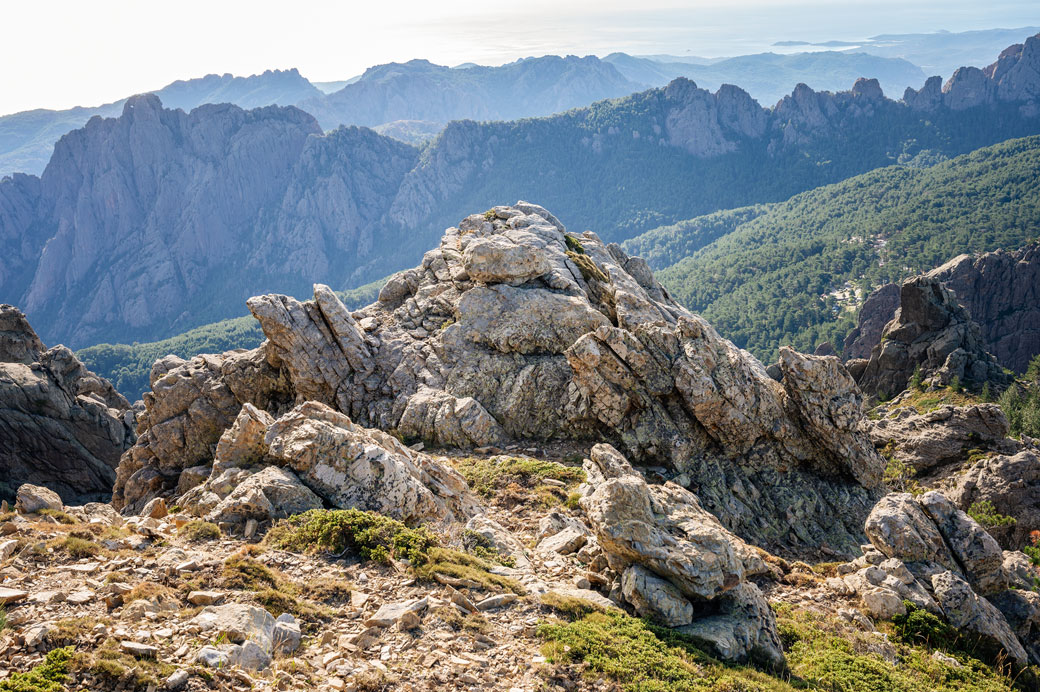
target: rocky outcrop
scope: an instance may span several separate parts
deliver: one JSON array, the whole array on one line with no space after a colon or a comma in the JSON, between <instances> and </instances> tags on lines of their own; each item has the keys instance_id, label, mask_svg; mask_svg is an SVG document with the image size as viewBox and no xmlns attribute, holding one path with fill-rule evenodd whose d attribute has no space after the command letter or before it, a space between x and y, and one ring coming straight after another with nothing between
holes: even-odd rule
<instances>
[{"instance_id":1,"label":"rocky outcrop","mask_svg":"<svg viewBox=\"0 0 1040 692\"><path fill-rule=\"evenodd\" d=\"M905 611L900 601L904 599L940 614L975 646L980 655L991 661L1009 660L1017 667L1037 662L1038 640L1032 624L1040 613L1040 599L1020 598L1018 589L1033 589L1031 570L1018 566L1029 559L1024 554L1003 552L992 535L940 493L933 491L916 498L908 494L887 494L870 514L864 528L872 544L862 557L837 569L845 577L827 582L836 591L859 594L874 617L889 618Z\"/></svg>"},{"instance_id":2,"label":"rocky outcrop","mask_svg":"<svg viewBox=\"0 0 1040 692\"><path fill-rule=\"evenodd\" d=\"M944 406L923 414L908 406L886 407L882 416L871 424L870 436L875 446L912 468L916 475L925 476L944 469L949 465L965 461L970 455L993 450L1009 452L1018 448L1020 443L1007 439L1009 424L1002 410L996 404L980 404L969 406Z\"/></svg>"},{"instance_id":3,"label":"rocky outcrop","mask_svg":"<svg viewBox=\"0 0 1040 692\"><path fill-rule=\"evenodd\" d=\"M156 494L173 491L183 470L211 462L217 442L246 402L281 417L290 403L320 402L348 416L352 423L439 445L472 447L530 438L614 439L638 463L667 465L685 484L697 487L700 501L732 531L765 544L804 550L853 550L879 484L883 464L862 428L862 398L837 358L807 356L785 349L781 358L782 383L769 377L760 363L719 336L710 325L673 302L642 261L600 241L594 233L571 235L546 209L522 202L466 218L415 268L390 277L375 304L351 314L327 287L316 286L312 302L269 294L248 301L268 340L256 351L157 363L137 446L126 456L116 491L117 502L135 507ZM333 488L320 489L292 462L301 479L326 500L333 501ZM265 438L271 458L277 453L276 421Z\"/></svg>"},{"instance_id":4,"label":"rocky outcrop","mask_svg":"<svg viewBox=\"0 0 1040 692\"><path fill-rule=\"evenodd\" d=\"M1024 449L1014 454L998 454L978 460L957 476L948 493L952 500L962 509L967 510L977 503L990 503L996 513L1014 518L1014 524L990 529L1006 549L1018 549L1030 543L1030 534L1040 530L1040 455L1036 449Z\"/></svg>"},{"instance_id":5,"label":"rocky outcrop","mask_svg":"<svg viewBox=\"0 0 1040 692\"><path fill-rule=\"evenodd\" d=\"M580 501L611 569L620 574L623 597L640 615L682 632L728 661L755 661L770 668L784 668L784 659L772 611L755 585L747 581L748 575L765 572L764 562L753 549L723 527L715 517L702 508L694 494L674 484L650 485L614 448L604 444L595 445L585 465L588 492Z\"/></svg>"},{"instance_id":6,"label":"rocky outcrop","mask_svg":"<svg viewBox=\"0 0 1040 692\"><path fill-rule=\"evenodd\" d=\"M956 70L947 82L939 89L940 77L931 77L920 90L907 89L903 100L916 110L931 111L943 107L956 111L1002 103L1024 104L1023 109L1034 107L1040 96L1040 35L1028 38L1023 44L1015 44L1002 51L996 62L983 69L975 67L962 67Z\"/></svg>"},{"instance_id":7,"label":"rocky outcrop","mask_svg":"<svg viewBox=\"0 0 1040 692\"><path fill-rule=\"evenodd\" d=\"M993 354L1001 365L1019 373L1024 372L1030 359L1040 351L1040 244L1035 243L1014 251L999 250L975 256L961 255L926 274L939 280L952 291L956 302L965 308L979 327L985 350ZM843 355L846 359L869 358L870 350L880 342L884 325L891 320L900 304L898 285L888 283L871 294L861 308L858 326L846 337Z\"/></svg>"},{"instance_id":8,"label":"rocky outcrop","mask_svg":"<svg viewBox=\"0 0 1040 692\"><path fill-rule=\"evenodd\" d=\"M920 369L923 385L946 386L955 381L979 389L988 384L994 392L1001 392L1012 380L985 349L978 326L938 278L927 275L906 280L900 287L900 306L891 322L885 326L879 343L873 347L868 361L850 361L849 368L863 392L882 398L904 391L916 369Z\"/></svg>"},{"instance_id":9,"label":"rocky outcrop","mask_svg":"<svg viewBox=\"0 0 1040 692\"><path fill-rule=\"evenodd\" d=\"M10 305L0 305L0 495L12 499L15 488L24 483L33 483L57 491L64 500L108 498L120 456L134 442L133 415L129 404L107 381L91 372L64 345L46 349L21 312Z\"/></svg>"},{"instance_id":10,"label":"rocky outcrop","mask_svg":"<svg viewBox=\"0 0 1040 692\"><path fill-rule=\"evenodd\" d=\"M841 356L846 360L859 359L869 359L873 348L880 342L885 326L891 321L900 305L900 288L898 284L892 283L878 288L870 294L861 306L857 325L845 338Z\"/></svg>"}]
</instances>

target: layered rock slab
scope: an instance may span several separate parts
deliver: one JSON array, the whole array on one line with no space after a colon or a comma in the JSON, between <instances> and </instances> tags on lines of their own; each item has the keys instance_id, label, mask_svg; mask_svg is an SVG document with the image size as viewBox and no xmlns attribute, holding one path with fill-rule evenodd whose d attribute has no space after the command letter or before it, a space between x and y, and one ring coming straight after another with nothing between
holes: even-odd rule
<instances>
[{"instance_id":1,"label":"layered rock slab","mask_svg":"<svg viewBox=\"0 0 1040 692\"><path fill-rule=\"evenodd\" d=\"M581 502L597 540L613 570L621 574L621 595L640 615L665 626L676 628L727 661L755 661L770 668L783 669L785 662L773 614L760 591L746 577L766 571L765 564L755 550L725 528L714 516L702 508L694 494L674 484L651 485L612 447L603 443L595 446L584 466L588 480Z\"/></svg>"}]
</instances>

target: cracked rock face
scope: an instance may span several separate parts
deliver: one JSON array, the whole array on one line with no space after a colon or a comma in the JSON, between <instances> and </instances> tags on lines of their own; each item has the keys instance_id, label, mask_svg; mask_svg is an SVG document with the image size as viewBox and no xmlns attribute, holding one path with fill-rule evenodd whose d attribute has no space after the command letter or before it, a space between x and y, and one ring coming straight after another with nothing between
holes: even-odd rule
<instances>
[{"instance_id":1,"label":"cracked rock face","mask_svg":"<svg viewBox=\"0 0 1040 692\"><path fill-rule=\"evenodd\" d=\"M843 579L828 580L829 587L846 595L859 594L874 617L887 619L903 611L903 600L913 601L916 605L941 615L964 635L988 661L1009 660L1015 667L1040 662L1040 600L1033 591L1033 569L1028 557L1020 552L1002 551L996 540L979 524L938 491L932 491L918 497L905 493L888 494L877 504L864 526L872 544L861 558L837 568Z\"/></svg>"},{"instance_id":2,"label":"cracked rock face","mask_svg":"<svg viewBox=\"0 0 1040 692\"><path fill-rule=\"evenodd\" d=\"M133 413L129 404L106 380L89 371L64 345L46 349L21 312L10 305L0 305L0 495L13 497L14 489L25 482L49 487L67 501L107 498L111 490L120 456L134 442Z\"/></svg>"},{"instance_id":3,"label":"cracked rock face","mask_svg":"<svg viewBox=\"0 0 1040 692\"><path fill-rule=\"evenodd\" d=\"M621 593L638 614L662 625L678 629L726 661L754 661L768 667L783 669L784 658L772 611L759 590L746 577L767 571L758 552L723 527L716 517L703 509L693 493L672 483L651 486L613 446L597 444L583 466L588 480L581 501L597 541L613 570L621 574Z\"/></svg>"},{"instance_id":4,"label":"cracked rock face","mask_svg":"<svg viewBox=\"0 0 1040 692\"><path fill-rule=\"evenodd\" d=\"M837 359L783 352L781 382L773 381L756 359L720 337L711 326L673 301L642 261L600 241L594 233L570 234L547 209L522 202L465 218L414 268L390 277L375 304L350 313L327 287L316 285L312 301L274 295L253 297L247 304L268 338L258 350L156 364L139 443L124 461L117 497L131 486L134 504L175 487L183 470L212 462L215 445L246 402L279 418L292 406L317 401L350 418L351 423L440 446L477 447L525 439L565 438L615 442L635 463L666 466L689 479L704 506L733 531L760 544L802 550L853 551L861 536L862 522L876 498L883 463L862 428L862 403L855 385Z\"/></svg>"},{"instance_id":5,"label":"cracked rock face","mask_svg":"<svg viewBox=\"0 0 1040 692\"><path fill-rule=\"evenodd\" d=\"M971 318L967 310L957 303L951 291L935 276L930 274L907 279L900 287L900 305L893 319L884 327L880 342L872 348L868 362L850 362L849 366L863 392L881 397L897 394L906 388L915 370L919 367L924 383L936 386L946 386L955 380L979 388L988 383L997 393L1006 388L1011 379L986 349L979 327Z\"/></svg>"}]
</instances>

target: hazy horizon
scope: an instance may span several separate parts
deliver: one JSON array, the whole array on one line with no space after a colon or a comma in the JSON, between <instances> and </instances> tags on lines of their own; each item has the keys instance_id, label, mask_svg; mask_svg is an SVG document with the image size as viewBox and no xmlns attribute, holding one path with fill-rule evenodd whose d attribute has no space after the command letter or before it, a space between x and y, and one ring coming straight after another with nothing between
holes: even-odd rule
<instances>
[{"instance_id":1,"label":"hazy horizon","mask_svg":"<svg viewBox=\"0 0 1040 692\"><path fill-rule=\"evenodd\" d=\"M421 58L448 65L470 62L494 65L543 54L605 55L616 50L632 54L666 54L714 57L763 52L794 52L805 48L776 48L776 41L859 41L878 34L954 32L1039 25L1040 11L1032 0L1000 0L984 5L966 0L858 3L809 0L793 5L775 0L713 0L692 3L652 0L636 9L617 1L553 3L542 0L498 3L476 9L456 0L439 3L436 7L410 2L383 3L373 10L300 1L291 12L273 1L208 3L185 0L174 15L150 4L113 0L88 5L63 1L7 9L8 20L0 32L9 56L33 56L5 72L0 88L0 115L40 108L56 109L99 105L136 93L158 89L176 80L228 73L242 76L295 67L312 82L347 80L373 65Z\"/></svg>"}]
</instances>

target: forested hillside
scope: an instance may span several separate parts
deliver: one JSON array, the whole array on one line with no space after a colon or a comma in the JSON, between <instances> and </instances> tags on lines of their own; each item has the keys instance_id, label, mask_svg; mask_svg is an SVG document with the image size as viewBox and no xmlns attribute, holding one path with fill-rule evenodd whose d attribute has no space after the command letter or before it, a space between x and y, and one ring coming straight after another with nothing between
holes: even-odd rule
<instances>
[{"instance_id":1,"label":"forested hillside","mask_svg":"<svg viewBox=\"0 0 1040 692\"><path fill-rule=\"evenodd\" d=\"M1017 248L1040 233L1040 137L1032 136L990 146L929 168L890 166L795 196L758 214L748 209L710 215L645 234L625 243L629 250L650 257L659 268L686 249L701 246L705 238L734 225L734 229L680 261L657 272L660 279L679 300L714 324L722 334L767 361L775 358L777 348L785 343L810 352L822 340L839 343L855 317L855 294L938 265L961 253Z\"/></svg>"}]
</instances>

